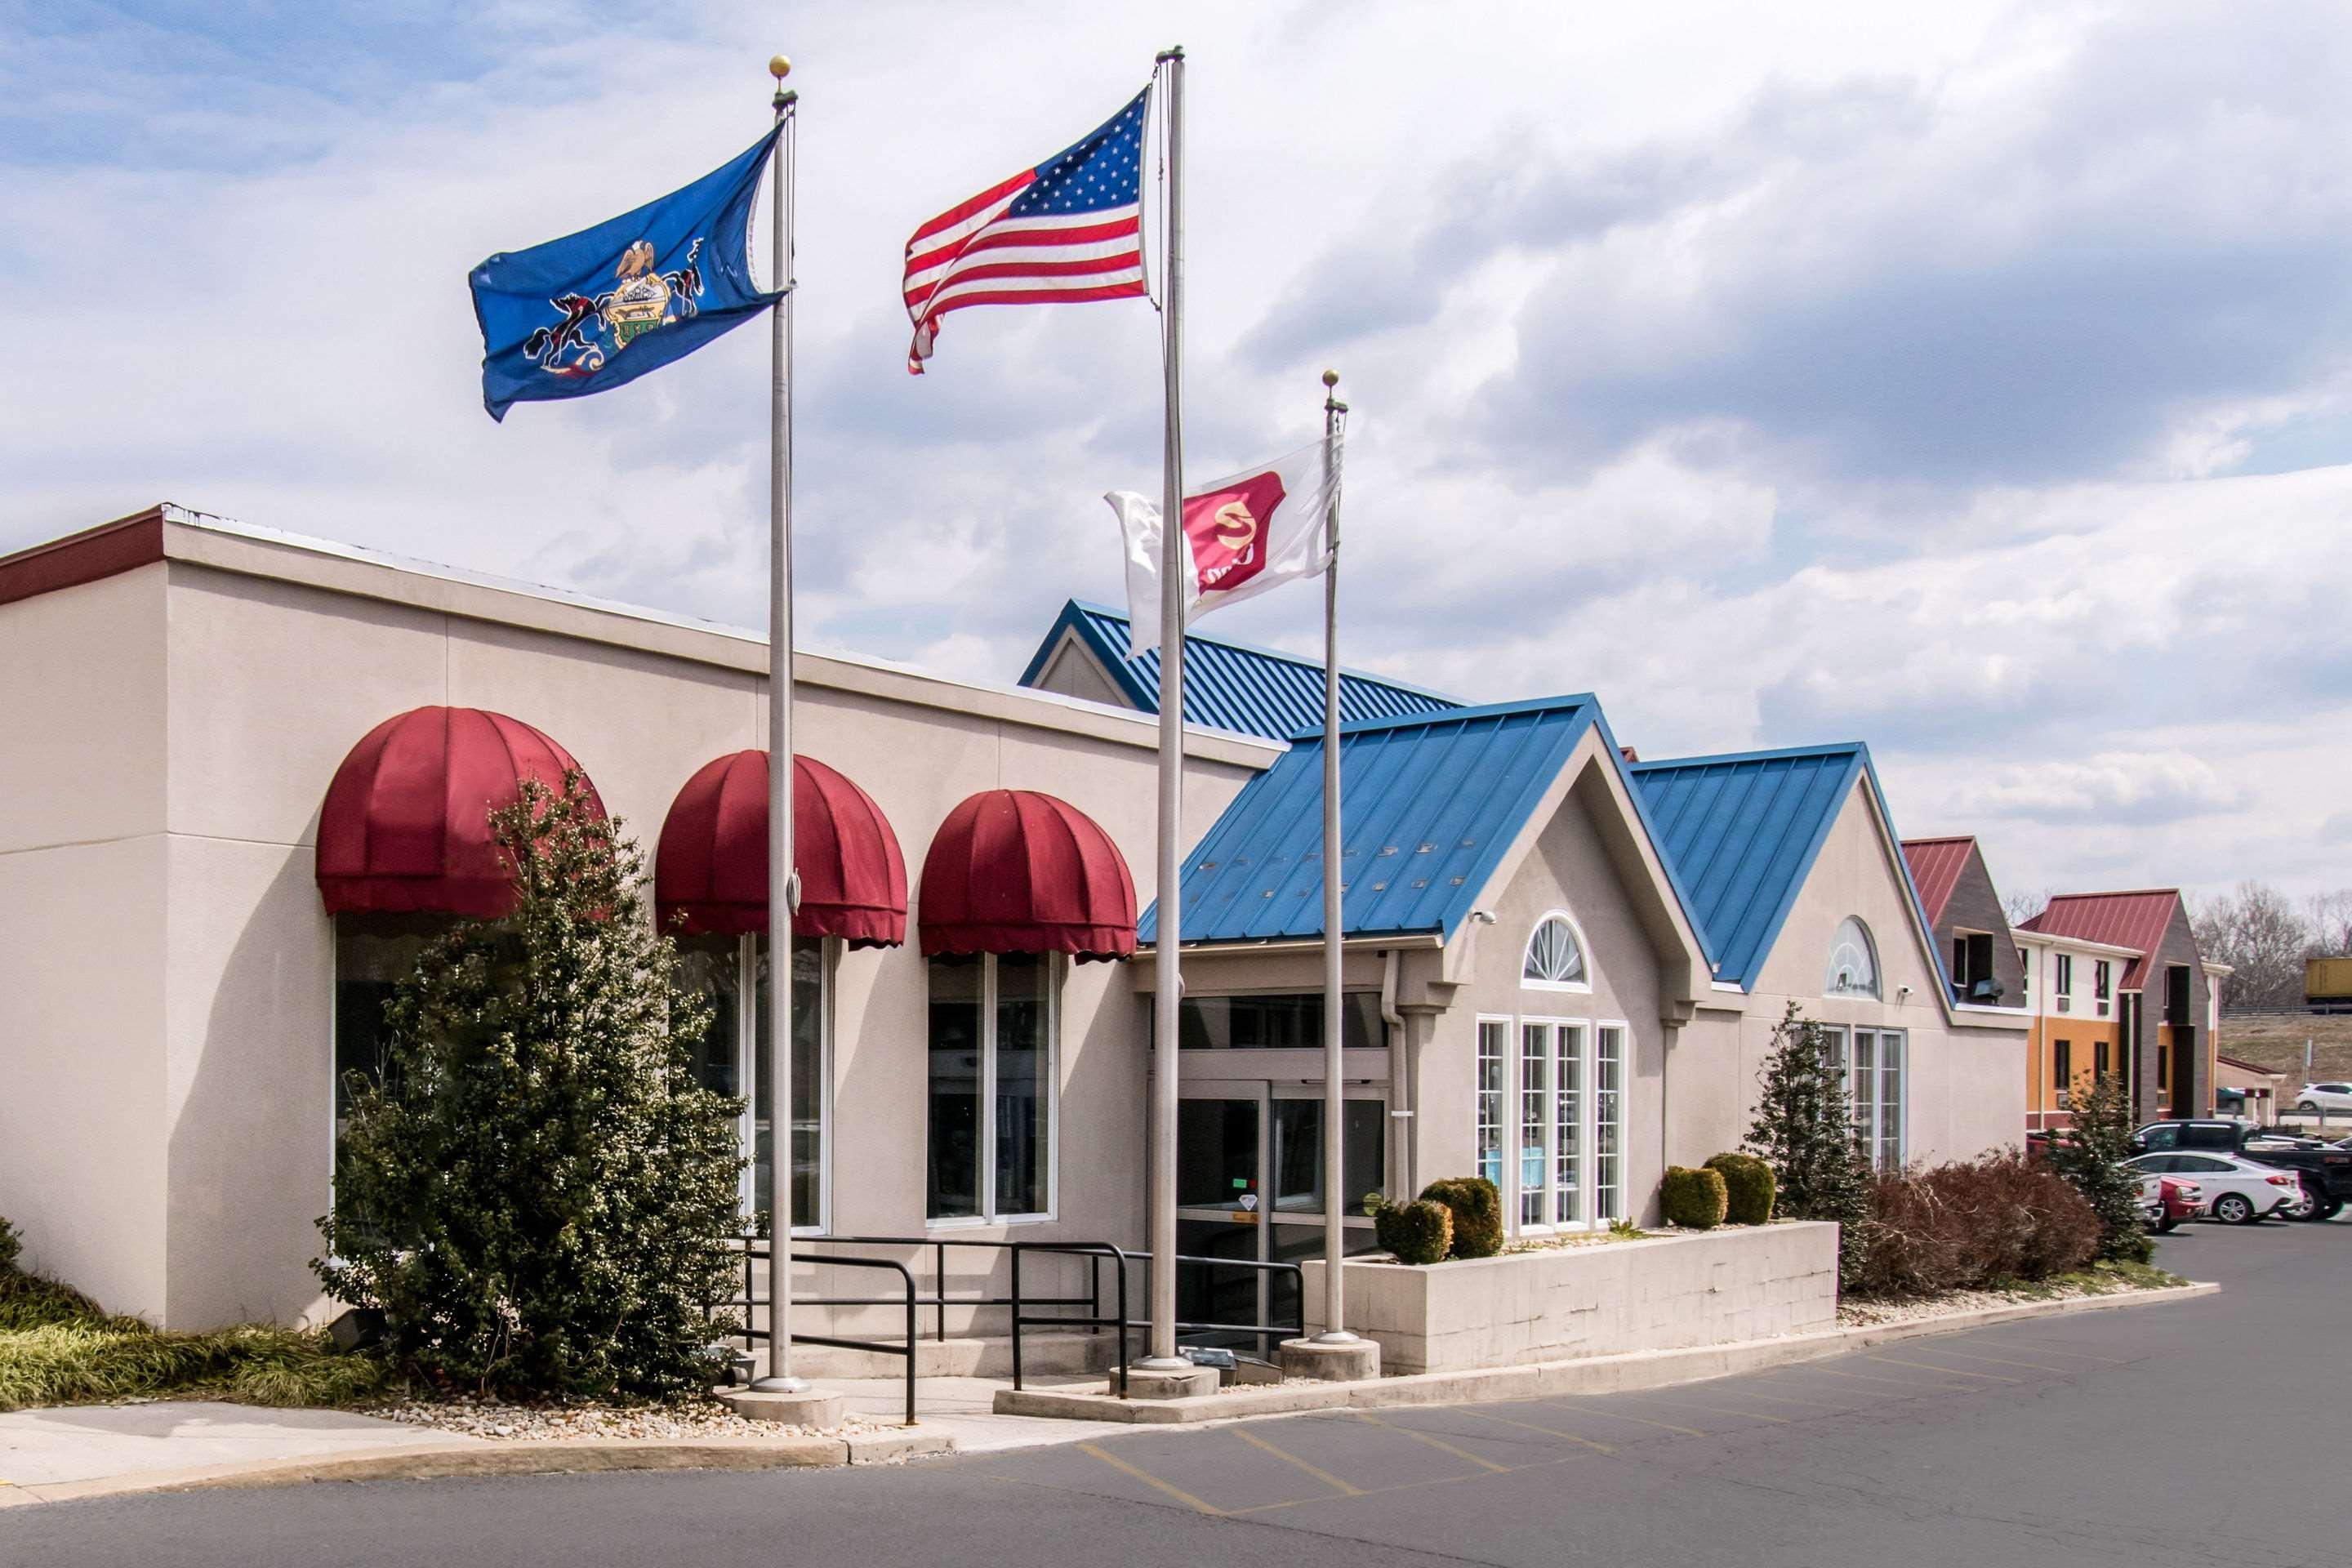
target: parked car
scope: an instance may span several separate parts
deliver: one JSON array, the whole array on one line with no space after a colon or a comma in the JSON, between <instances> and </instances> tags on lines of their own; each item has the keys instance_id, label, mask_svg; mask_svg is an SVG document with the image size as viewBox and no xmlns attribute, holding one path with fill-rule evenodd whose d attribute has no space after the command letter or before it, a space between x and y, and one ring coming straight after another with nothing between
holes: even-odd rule
<instances>
[{"instance_id":1,"label":"parked car","mask_svg":"<svg viewBox=\"0 0 2352 1568\"><path fill-rule=\"evenodd\" d=\"M2299 1217L2312 1205L2297 1173L2264 1165L2238 1154L2213 1151L2147 1153L2125 1161L2125 1167L2143 1174L2186 1176L2196 1183L2209 1201L2211 1218L2248 1226L2266 1217Z\"/></svg>"},{"instance_id":2,"label":"parked car","mask_svg":"<svg viewBox=\"0 0 2352 1568\"><path fill-rule=\"evenodd\" d=\"M2336 1081L2306 1084L2298 1093L2295 1102L2295 1110L2305 1114L2330 1113L2352 1111L2352 1083Z\"/></svg>"},{"instance_id":3,"label":"parked car","mask_svg":"<svg viewBox=\"0 0 2352 1568\"><path fill-rule=\"evenodd\" d=\"M2144 1220L2150 1229L2168 1235L2187 1220L2204 1217L2209 1207L2199 1184L2184 1177L2152 1173L2141 1177L2140 1199Z\"/></svg>"},{"instance_id":4,"label":"parked car","mask_svg":"<svg viewBox=\"0 0 2352 1568\"><path fill-rule=\"evenodd\" d=\"M2254 1127L2251 1122L2219 1118L2162 1121L2144 1125L2133 1135L2132 1147L2141 1152L2195 1150L2225 1152L2271 1167L2296 1173L2307 1201L2294 1217L2325 1220L2333 1218L2352 1198L2352 1147L2326 1145Z\"/></svg>"}]
</instances>

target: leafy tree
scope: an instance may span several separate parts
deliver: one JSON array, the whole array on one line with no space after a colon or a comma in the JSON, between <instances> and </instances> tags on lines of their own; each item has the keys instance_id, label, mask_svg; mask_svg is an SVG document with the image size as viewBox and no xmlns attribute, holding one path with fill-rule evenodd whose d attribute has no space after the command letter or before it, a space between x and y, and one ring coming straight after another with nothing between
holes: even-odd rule
<instances>
[{"instance_id":1,"label":"leafy tree","mask_svg":"<svg viewBox=\"0 0 2352 1568\"><path fill-rule=\"evenodd\" d=\"M2095 1077L2086 1086L2079 1074L2071 1099L2073 1125L2051 1139L2049 1162L2088 1202L2101 1222L2100 1256L2105 1259L2146 1262L2153 1254L2153 1245L2145 1231L2138 1205L2139 1178L2122 1163L2131 1156L2130 1138L2137 1124L2132 1100L2119 1074Z\"/></svg>"},{"instance_id":2,"label":"leafy tree","mask_svg":"<svg viewBox=\"0 0 2352 1568\"><path fill-rule=\"evenodd\" d=\"M1777 1213L1788 1218L1834 1221L1841 1225L1841 1280L1850 1278L1860 1266L1869 1209L1870 1173L1856 1146L1842 1070L1830 1035L1819 1022L1804 1018L1792 1001L1773 1031L1773 1049L1763 1069L1758 1114L1747 1135L1746 1146L1773 1169Z\"/></svg>"},{"instance_id":3,"label":"leafy tree","mask_svg":"<svg viewBox=\"0 0 2352 1568\"><path fill-rule=\"evenodd\" d=\"M533 782L490 822L516 879L517 909L504 920L463 921L429 951L387 1005L388 1068L380 1085L356 1079L352 1114L342 1138L333 1213L319 1222L331 1258L312 1267L334 1298L384 1313L388 1350L428 1379L511 1394L559 1397L672 1394L710 1381L709 1304L731 1295L741 1103L701 1088L689 1054L709 1022L708 1005L677 984L675 948L638 911L646 875L638 848L595 809L583 778L572 773L557 793Z\"/></svg>"}]
</instances>

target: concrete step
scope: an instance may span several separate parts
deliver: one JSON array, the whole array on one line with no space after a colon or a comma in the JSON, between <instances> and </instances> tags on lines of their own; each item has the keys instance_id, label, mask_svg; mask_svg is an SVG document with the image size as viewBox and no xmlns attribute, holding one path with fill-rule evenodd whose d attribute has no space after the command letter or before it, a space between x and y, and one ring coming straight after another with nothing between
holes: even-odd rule
<instances>
[{"instance_id":1,"label":"concrete step","mask_svg":"<svg viewBox=\"0 0 2352 1568\"><path fill-rule=\"evenodd\" d=\"M1097 1335L1065 1332L1031 1333L1024 1335L1024 1373L1045 1376L1086 1374L1107 1372L1116 1362L1117 1334L1107 1331ZM917 1377L1009 1377L1013 1370L1010 1336L921 1340L918 1345ZM799 1345L793 1354L793 1373L810 1378L883 1378L904 1374L904 1360L898 1356L828 1346ZM763 1351L757 1357L765 1372ZM1130 1353L1137 1353L1131 1338Z\"/></svg>"}]
</instances>

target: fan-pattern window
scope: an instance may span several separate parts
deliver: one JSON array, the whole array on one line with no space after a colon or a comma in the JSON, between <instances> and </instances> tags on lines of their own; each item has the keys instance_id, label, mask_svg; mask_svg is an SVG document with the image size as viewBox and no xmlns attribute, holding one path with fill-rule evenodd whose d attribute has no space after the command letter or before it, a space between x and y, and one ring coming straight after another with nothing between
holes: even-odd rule
<instances>
[{"instance_id":1,"label":"fan-pattern window","mask_svg":"<svg viewBox=\"0 0 2352 1568\"><path fill-rule=\"evenodd\" d=\"M1858 918L1847 917L1835 931L1824 978L1825 995L1879 997L1880 990L1874 947L1868 930Z\"/></svg>"},{"instance_id":2,"label":"fan-pattern window","mask_svg":"<svg viewBox=\"0 0 2352 1568\"><path fill-rule=\"evenodd\" d=\"M1587 980L1584 953L1567 918L1552 914L1538 924L1528 944L1523 963L1523 983L1537 984L1582 985Z\"/></svg>"}]
</instances>

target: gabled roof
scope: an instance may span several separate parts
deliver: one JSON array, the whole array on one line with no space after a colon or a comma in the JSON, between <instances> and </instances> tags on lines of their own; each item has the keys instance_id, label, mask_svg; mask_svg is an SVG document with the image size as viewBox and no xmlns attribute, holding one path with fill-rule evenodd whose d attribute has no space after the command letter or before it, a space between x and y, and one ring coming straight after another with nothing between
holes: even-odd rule
<instances>
[{"instance_id":1,"label":"gabled roof","mask_svg":"<svg viewBox=\"0 0 2352 1568\"><path fill-rule=\"evenodd\" d=\"M1586 731L1598 726L1612 763L1616 750L1593 697L1584 694L1345 725L1339 739L1343 815L1342 931L1346 937L1431 933L1448 940L1466 919L1517 835L1547 795ZM1320 937L1322 743L1318 735L1301 735L1270 769L1249 781L1185 863L1182 881L1184 944ZM1156 902L1139 921L1142 941L1156 940Z\"/></svg>"},{"instance_id":2,"label":"gabled roof","mask_svg":"<svg viewBox=\"0 0 2352 1568\"><path fill-rule=\"evenodd\" d=\"M1189 721L1279 741L1322 724L1324 668L1315 660L1190 632L1185 642L1184 718ZM1067 602L1023 674L1019 684L1030 687L1039 679L1066 634L1076 637L1135 708L1156 714L1160 701L1160 654L1155 647L1131 662L1128 659L1129 618L1119 611L1074 599ZM1398 681L1342 668L1339 680L1342 723L1450 710L1463 706L1457 700Z\"/></svg>"},{"instance_id":3,"label":"gabled roof","mask_svg":"<svg viewBox=\"0 0 2352 1568\"><path fill-rule=\"evenodd\" d=\"M2161 946L2175 910L2180 906L2180 895L2177 888L2054 896L2044 910L2022 923L2021 929L2131 948L2137 955L2128 963L2119 984L2123 990L2144 990L2147 958Z\"/></svg>"},{"instance_id":4,"label":"gabled roof","mask_svg":"<svg viewBox=\"0 0 2352 1568\"><path fill-rule=\"evenodd\" d=\"M1892 822L1864 744L1843 743L1640 763L1630 767L1666 857L1686 894L1719 982L1748 987L1759 973L1857 778L1866 781L1882 826L1892 838ZM1906 897L1939 975L1943 960L1909 873L1898 853Z\"/></svg>"},{"instance_id":5,"label":"gabled roof","mask_svg":"<svg viewBox=\"0 0 2352 1568\"><path fill-rule=\"evenodd\" d=\"M1944 909L1977 843L1971 836L1902 840L1902 848L1921 902L1923 911L1931 928L1940 921Z\"/></svg>"}]
</instances>

